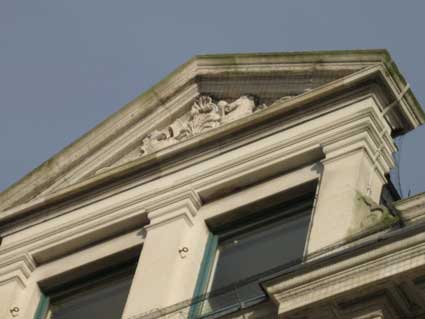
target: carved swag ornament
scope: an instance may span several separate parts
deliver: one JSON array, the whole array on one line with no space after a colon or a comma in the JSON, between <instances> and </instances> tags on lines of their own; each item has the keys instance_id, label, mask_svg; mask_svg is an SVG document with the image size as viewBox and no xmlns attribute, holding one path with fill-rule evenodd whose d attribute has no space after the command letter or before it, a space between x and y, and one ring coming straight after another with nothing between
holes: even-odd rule
<instances>
[{"instance_id":1,"label":"carved swag ornament","mask_svg":"<svg viewBox=\"0 0 425 319\"><path fill-rule=\"evenodd\" d=\"M161 130L154 130L143 139L142 144L140 148L142 155L146 155L185 140L226 123L239 119L266 108L264 104L258 105L255 96L245 95L230 103L223 100L216 102L209 96L199 96L194 102L189 113L177 119L167 127Z\"/></svg>"}]
</instances>

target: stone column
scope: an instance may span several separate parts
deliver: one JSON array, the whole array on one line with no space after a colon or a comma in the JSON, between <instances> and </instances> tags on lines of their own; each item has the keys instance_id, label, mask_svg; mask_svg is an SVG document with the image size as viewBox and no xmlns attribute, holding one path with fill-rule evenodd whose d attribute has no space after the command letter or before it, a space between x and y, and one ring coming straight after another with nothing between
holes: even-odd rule
<instances>
[{"instance_id":1,"label":"stone column","mask_svg":"<svg viewBox=\"0 0 425 319\"><path fill-rule=\"evenodd\" d=\"M148 216L151 222L146 228L147 233L143 248L124 311L123 319L161 309L192 298L208 235L208 230L202 218L196 215L201 203L192 194L187 198L177 199L162 207L154 209L148 209Z\"/></svg>"},{"instance_id":2,"label":"stone column","mask_svg":"<svg viewBox=\"0 0 425 319\"><path fill-rule=\"evenodd\" d=\"M387 221L392 216L384 216L385 212L379 216L371 215L370 206L379 203L382 187L387 182L385 176L393 166L392 152L396 149L389 135L389 129L386 123L381 123L386 130L386 135L373 125L365 126L364 130L356 133L345 139L323 145L323 150L326 156L322 162L322 172L319 185L307 250L309 256L317 255L363 232L373 226L374 227L381 222Z\"/></svg>"}]
</instances>

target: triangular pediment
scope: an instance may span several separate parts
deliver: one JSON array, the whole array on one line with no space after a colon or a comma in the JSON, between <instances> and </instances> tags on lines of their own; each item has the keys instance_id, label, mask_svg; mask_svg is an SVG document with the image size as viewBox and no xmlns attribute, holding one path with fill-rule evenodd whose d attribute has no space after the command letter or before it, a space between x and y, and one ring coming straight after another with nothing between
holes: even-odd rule
<instances>
[{"instance_id":1,"label":"triangular pediment","mask_svg":"<svg viewBox=\"0 0 425 319\"><path fill-rule=\"evenodd\" d=\"M364 51L352 51L226 55L208 55L195 57L187 62L158 84L131 102L77 141L53 157L16 184L0 194L0 211L15 206L36 198L56 193L62 189L102 174L119 166L124 165L207 132L262 112L275 105L298 97L377 65L386 65L387 61L391 61L387 52L383 50L368 50ZM419 123L423 120L421 111L415 106L411 116ZM396 72L394 81L403 81ZM416 103L412 94L412 104Z\"/></svg>"}]
</instances>

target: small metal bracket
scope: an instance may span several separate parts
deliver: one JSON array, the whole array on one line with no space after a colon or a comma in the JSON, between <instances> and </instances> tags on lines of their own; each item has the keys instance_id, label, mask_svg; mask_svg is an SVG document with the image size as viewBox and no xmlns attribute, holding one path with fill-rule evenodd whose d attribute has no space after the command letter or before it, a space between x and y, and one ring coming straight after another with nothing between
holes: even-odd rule
<instances>
[{"instance_id":1,"label":"small metal bracket","mask_svg":"<svg viewBox=\"0 0 425 319\"><path fill-rule=\"evenodd\" d=\"M10 314L11 312L12 317L17 317L19 315L20 309L21 308L14 306L16 307L14 307L10 309Z\"/></svg>"},{"instance_id":2,"label":"small metal bracket","mask_svg":"<svg viewBox=\"0 0 425 319\"><path fill-rule=\"evenodd\" d=\"M181 258L183 259L187 257L187 253L189 252L189 248L185 246L183 247L182 248L178 250L178 254L179 253Z\"/></svg>"}]
</instances>

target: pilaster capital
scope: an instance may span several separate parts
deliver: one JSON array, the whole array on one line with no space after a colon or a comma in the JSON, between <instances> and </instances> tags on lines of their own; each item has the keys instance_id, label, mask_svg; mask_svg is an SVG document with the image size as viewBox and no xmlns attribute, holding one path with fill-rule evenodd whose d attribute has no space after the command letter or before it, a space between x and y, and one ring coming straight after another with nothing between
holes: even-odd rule
<instances>
[{"instance_id":1,"label":"pilaster capital","mask_svg":"<svg viewBox=\"0 0 425 319\"><path fill-rule=\"evenodd\" d=\"M322 150L326 157L321 162L325 165L341 159L355 152L361 151L365 153L371 164L375 166L377 171L383 180L385 180L385 176L395 165L394 159L392 154L397 151L395 144L390 135L389 131L381 127L382 131L378 133L378 128L371 123L360 130L353 130L349 136L342 138L338 137L330 138L325 141L321 144Z\"/></svg>"},{"instance_id":2,"label":"pilaster capital","mask_svg":"<svg viewBox=\"0 0 425 319\"><path fill-rule=\"evenodd\" d=\"M16 256L2 260L0 260L0 286L4 283L12 281L17 281L22 287L26 287L27 281L32 273L36 267L35 262L29 253L23 253Z\"/></svg>"},{"instance_id":3,"label":"pilaster capital","mask_svg":"<svg viewBox=\"0 0 425 319\"><path fill-rule=\"evenodd\" d=\"M150 224L144 228L148 230L163 224L165 224L177 219L184 218L190 227L193 225L193 219L196 215L202 204L201 198L199 196L194 190L191 189L184 192L166 198L162 201L154 203L146 208L150 222Z\"/></svg>"}]
</instances>

